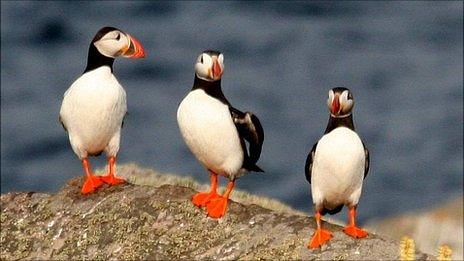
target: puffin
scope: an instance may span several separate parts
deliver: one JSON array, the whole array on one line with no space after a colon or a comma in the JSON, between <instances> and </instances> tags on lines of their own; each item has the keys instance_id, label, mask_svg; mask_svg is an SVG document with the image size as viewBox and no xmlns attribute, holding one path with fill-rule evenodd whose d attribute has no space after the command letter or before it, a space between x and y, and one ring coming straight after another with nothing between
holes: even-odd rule
<instances>
[{"instance_id":1,"label":"puffin","mask_svg":"<svg viewBox=\"0 0 464 261\"><path fill-rule=\"evenodd\" d=\"M356 226L356 210L362 190L363 181L369 170L370 159L368 150L355 130L352 112L354 102L352 93L349 89L342 87L336 87L329 91L327 105L330 112L329 120L324 135L314 145L308 155L305 166L305 177L310 184L315 213L317 228L307 247L313 249L320 247L332 238L332 234L327 230L322 229L321 222L321 216L327 213L332 215L341 211L344 205L348 207L349 221L343 232L354 238L363 238L367 236L367 232Z\"/></svg>"},{"instance_id":2,"label":"puffin","mask_svg":"<svg viewBox=\"0 0 464 261\"><path fill-rule=\"evenodd\" d=\"M195 194L192 199L193 204L198 207L206 207L207 216L214 218L221 218L226 212L229 197L234 187L236 180L250 171L259 172L265 172L256 164L260 157L264 138L264 131L258 118L251 112L243 112L233 107L223 94L221 87L221 80L224 70L224 55L218 51L212 50L206 50L198 56L195 65L195 75L192 89L179 105L177 113L177 120L182 137L190 150L201 164L205 167L209 174L211 186L209 191ZM218 181L218 176L222 176L228 179L227 187L222 196L217 193Z\"/></svg>"},{"instance_id":3,"label":"puffin","mask_svg":"<svg viewBox=\"0 0 464 261\"><path fill-rule=\"evenodd\" d=\"M113 73L113 62L116 57L139 58L145 57L144 49L138 40L132 36L114 27L103 27L96 34L90 44L88 54L87 65L82 75L76 79L64 94L59 116L59 120L65 130L68 134L70 143L73 150L82 163L86 178L81 189L82 194L91 193L104 184L114 185L124 183L124 180L115 176L115 167L117 154L119 150L121 131L124 117L127 111L126 92ZM100 177L93 174L88 157L100 155L104 151L108 158L108 174Z\"/></svg>"}]
</instances>

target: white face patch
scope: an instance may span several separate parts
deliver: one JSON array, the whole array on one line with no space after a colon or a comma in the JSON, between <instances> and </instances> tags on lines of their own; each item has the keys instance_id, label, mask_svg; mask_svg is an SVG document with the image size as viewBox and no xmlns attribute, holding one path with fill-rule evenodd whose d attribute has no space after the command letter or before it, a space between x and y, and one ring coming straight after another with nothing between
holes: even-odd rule
<instances>
[{"instance_id":1,"label":"white face patch","mask_svg":"<svg viewBox=\"0 0 464 261\"><path fill-rule=\"evenodd\" d=\"M329 111L330 111L333 101L334 97L334 93L333 90L330 90L329 92L329 96L327 101L327 105L329 109Z\"/></svg>"},{"instance_id":2,"label":"white face patch","mask_svg":"<svg viewBox=\"0 0 464 261\"><path fill-rule=\"evenodd\" d=\"M130 44L130 40L125 34L118 30L113 30L104 35L101 39L93 43L101 54L108 57L114 58L120 55L124 49L128 48Z\"/></svg>"},{"instance_id":3,"label":"white face patch","mask_svg":"<svg viewBox=\"0 0 464 261\"><path fill-rule=\"evenodd\" d=\"M208 81L214 81L218 79L214 79L212 73L214 64L213 59L210 55L206 53L201 53L198 57L196 61L195 68L195 72L197 76L201 79ZM217 58L217 60L222 71L224 70L224 66L223 64L224 58L223 54L220 54Z\"/></svg>"},{"instance_id":4,"label":"white face patch","mask_svg":"<svg viewBox=\"0 0 464 261\"><path fill-rule=\"evenodd\" d=\"M195 69L196 75L200 78L204 80L211 81L210 69L211 69L213 65L213 61L211 57L207 54L204 53L200 54L195 65Z\"/></svg>"},{"instance_id":5,"label":"white face patch","mask_svg":"<svg viewBox=\"0 0 464 261\"><path fill-rule=\"evenodd\" d=\"M349 92L348 90L344 90L340 96L340 100L341 112L343 114L349 114L351 111L354 104L353 99L349 99Z\"/></svg>"},{"instance_id":6,"label":"white face patch","mask_svg":"<svg viewBox=\"0 0 464 261\"><path fill-rule=\"evenodd\" d=\"M224 70L224 57L222 53L221 53L218 58L218 61L222 70L223 72Z\"/></svg>"}]
</instances>

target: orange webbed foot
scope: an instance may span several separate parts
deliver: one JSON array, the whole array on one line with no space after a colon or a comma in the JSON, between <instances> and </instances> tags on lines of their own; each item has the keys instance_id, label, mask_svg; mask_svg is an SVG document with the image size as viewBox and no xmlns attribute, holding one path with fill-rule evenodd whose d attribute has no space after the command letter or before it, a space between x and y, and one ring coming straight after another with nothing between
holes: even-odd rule
<instances>
[{"instance_id":1,"label":"orange webbed foot","mask_svg":"<svg viewBox=\"0 0 464 261\"><path fill-rule=\"evenodd\" d=\"M100 177L103 182L110 185L116 185L125 183L125 180L120 178L118 178L113 175L105 175L107 176L102 176Z\"/></svg>"},{"instance_id":2,"label":"orange webbed foot","mask_svg":"<svg viewBox=\"0 0 464 261\"><path fill-rule=\"evenodd\" d=\"M195 194L192 199L192 202L195 206L199 207L203 207L207 205L211 200L216 199L220 196L215 192L201 192L196 194Z\"/></svg>"},{"instance_id":3,"label":"orange webbed foot","mask_svg":"<svg viewBox=\"0 0 464 261\"><path fill-rule=\"evenodd\" d=\"M216 198L211 200L206 204L206 208L208 216L214 218L221 218L226 212L228 202L228 198L220 196Z\"/></svg>"},{"instance_id":4,"label":"orange webbed foot","mask_svg":"<svg viewBox=\"0 0 464 261\"><path fill-rule=\"evenodd\" d=\"M308 245L308 248L313 249L320 247L327 242L333 237L331 233L327 230L321 229L317 229L311 239Z\"/></svg>"},{"instance_id":5,"label":"orange webbed foot","mask_svg":"<svg viewBox=\"0 0 464 261\"><path fill-rule=\"evenodd\" d=\"M109 171L107 175L101 177L102 181L107 184L112 185L116 185L120 184L125 183L125 180L120 178L115 177L116 157L114 156L112 156L108 158L108 161Z\"/></svg>"},{"instance_id":6,"label":"orange webbed foot","mask_svg":"<svg viewBox=\"0 0 464 261\"><path fill-rule=\"evenodd\" d=\"M82 187L81 192L83 194L88 194L93 192L98 188L103 185L103 181L99 178L101 177L94 176L90 176L88 177L87 177Z\"/></svg>"},{"instance_id":7,"label":"orange webbed foot","mask_svg":"<svg viewBox=\"0 0 464 261\"><path fill-rule=\"evenodd\" d=\"M368 233L364 230L355 226L348 226L344 228L343 232L348 235L354 238L363 238L367 237Z\"/></svg>"}]
</instances>

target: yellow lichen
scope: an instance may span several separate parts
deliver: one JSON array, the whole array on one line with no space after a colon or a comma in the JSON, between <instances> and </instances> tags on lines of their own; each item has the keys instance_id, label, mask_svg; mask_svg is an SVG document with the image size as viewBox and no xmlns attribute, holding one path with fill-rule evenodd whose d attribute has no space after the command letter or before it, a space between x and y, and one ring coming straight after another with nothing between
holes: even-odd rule
<instances>
[{"instance_id":1,"label":"yellow lichen","mask_svg":"<svg viewBox=\"0 0 464 261\"><path fill-rule=\"evenodd\" d=\"M405 261L410 261L415 260L415 243L413 239L409 237L405 236L401 239L400 246L400 260Z\"/></svg>"},{"instance_id":2,"label":"yellow lichen","mask_svg":"<svg viewBox=\"0 0 464 261\"><path fill-rule=\"evenodd\" d=\"M451 260L452 251L450 247L446 245L440 245L438 249L438 260L441 261L447 261Z\"/></svg>"}]
</instances>

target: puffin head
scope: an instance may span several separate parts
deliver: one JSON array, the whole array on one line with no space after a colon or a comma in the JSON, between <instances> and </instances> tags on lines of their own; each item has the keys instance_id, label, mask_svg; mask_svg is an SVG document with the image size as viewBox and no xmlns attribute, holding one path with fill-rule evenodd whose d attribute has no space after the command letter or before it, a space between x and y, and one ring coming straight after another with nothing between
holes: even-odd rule
<instances>
[{"instance_id":1,"label":"puffin head","mask_svg":"<svg viewBox=\"0 0 464 261\"><path fill-rule=\"evenodd\" d=\"M195 66L195 72L197 77L207 81L212 82L220 80L223 73L224 67L223 63L224 59L223 54L217 51L210 50L206 50L201 54L197 58Z\"/></svg>"},{"instance_id":2,"label":"puffin head","mask_svg":"<svg viewBox=\"0 0 464 261\"><path fill-rule=\"evenodd\" d=\"M104 27L98 31L91 43L96 47L99 53L107 57L111 58L115 58L119 56L130 58L141 58L145 57L145 52L142 46L138 40L132 36L116 28L112 27Z\"/></svg>"},{"instance_id":3,"label":"puffin head","mask_svg":"<svg viewBox=\"0 0 464 261\"><path fill-rule=\"evenodd\" d=\"M350 115L353 107L354 106L354 102L352 94L350 90L346 88L342 87L337 87L330 90L329 93L327 103L330 112L333 117L345 117Z\"/></svg>"}]
</instances>

